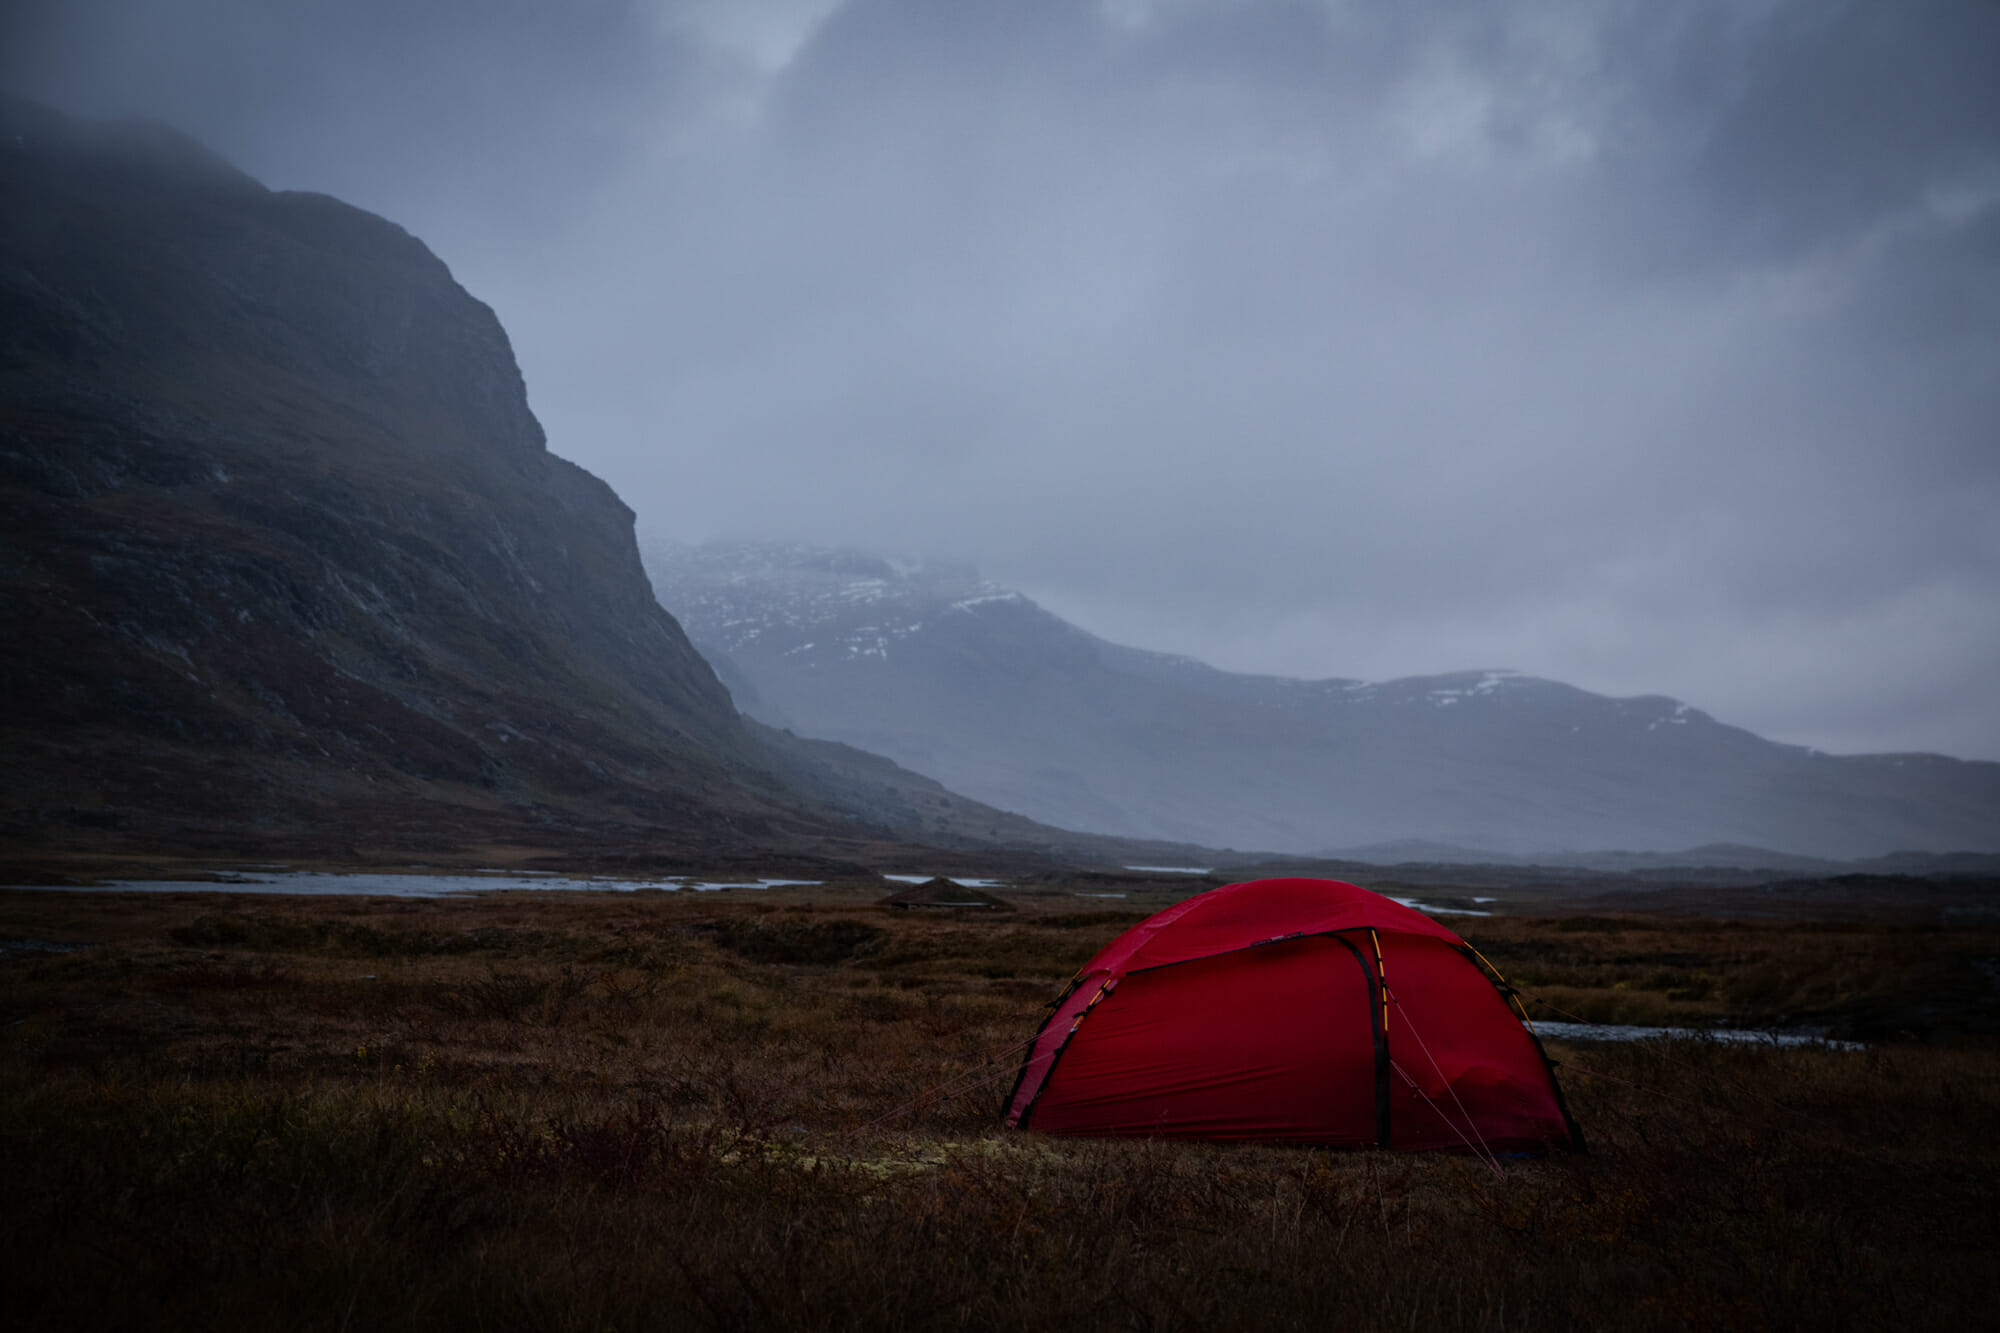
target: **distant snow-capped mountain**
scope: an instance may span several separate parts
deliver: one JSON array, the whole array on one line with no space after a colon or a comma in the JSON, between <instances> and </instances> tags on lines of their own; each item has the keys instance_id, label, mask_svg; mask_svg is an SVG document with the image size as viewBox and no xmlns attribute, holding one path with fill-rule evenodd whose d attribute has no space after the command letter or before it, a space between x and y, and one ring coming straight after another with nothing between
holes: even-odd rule
<instances>
[{"instance_id":1,"label":"distant snow-capped mountain","mask_svg":"<svg viewBox=\"0 0 2000 1333\"><path fill-rule=\"evenodd\" d=\"M1930 755L1830 756L1765 740L1668 697L1611 698L1511 671L1485 670L1386 681L1308 680L1225 672L1189 658L1107 643L962 565L898 564L866 553L788 544L647 545L644 549L655 590L751 716L800 733L872 750L978 800L1065 828L1255 850L1301 852L1414 839L1515 854L1575 849L1671 850L1728 841L1813 856L1859 857L1904 850L2000 850L2000 766Z\"/></svg>"}]
</instances>

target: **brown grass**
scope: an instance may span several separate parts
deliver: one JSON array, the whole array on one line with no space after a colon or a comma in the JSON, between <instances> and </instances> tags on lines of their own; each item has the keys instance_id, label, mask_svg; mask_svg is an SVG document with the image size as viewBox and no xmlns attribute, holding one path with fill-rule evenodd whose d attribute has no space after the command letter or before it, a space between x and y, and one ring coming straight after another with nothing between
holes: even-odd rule
<instances>
[{"instance_id":1,"label":"brown grass","mask_svg":"<svg viewBox=\"0 0 2000 1333\"><path fill-rule=\"evenodd\" d=\"M1768 1020L1784 1013L1919 1033L1859 1054L1682 1043L1554 1048L1591 1155L1505 1162L1498 1177L1471 1158L1022 1137L996 1127L1011 1056L1070 972L1136 914L1077 910L1073 897L1025 899L1007 916L929 916L870 908L862 890L763 895L553 895L419 902L42 893L0 894L0 938L92 945L75 952L0 955L0 1142L9 1202L0 1219L0 1316L10 1328L1287 1327L1426 1328L1965 1327L1990 1317L2000 1075L1987 992L1925 1007L1927 989L2000 953L1992 932L1650 919L1484 919L1474 940L1513 979L1591 1017ZM940 1083L969 1092L921 1102Z\"/></svg>"},{"instance_id":2,"label":"brown grass","mask_svg":"<svg viewBox=\"0 0 2000 1333\"><path fill-rule=\"evenodd\" d=\"M1647 1025L1809 1026L1839 1037L1881 1040L2000 1035L2000 929L1896 921L1721 919L1630 913L1612 916L1497 917L1456 923L1519 989L1544 1001L1531 1015Z\"/></svg>"}]
</instances>

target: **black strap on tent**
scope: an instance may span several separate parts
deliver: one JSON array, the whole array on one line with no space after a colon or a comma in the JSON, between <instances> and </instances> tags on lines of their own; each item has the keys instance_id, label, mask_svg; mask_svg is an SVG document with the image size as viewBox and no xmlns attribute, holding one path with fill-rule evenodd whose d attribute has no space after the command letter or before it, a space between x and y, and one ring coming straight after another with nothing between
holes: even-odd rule
<instances>
[{"instance_id":1,"label":"black strap on tent","mask_svg":"<svg viewBox=\"0 0 2000 1333\"><path fill-rule=\"evenodd\" d=\"M1390 1100L1391 1060L1387 1041L1386 984L1382 970L1379 940L1375 942L1375 965L1372 971L1366 957L1356 944L1341 934L1330 932L1326 935L1346 947L1360 967L1369 990L1368 1008L1375 1055L1375 1097L1377 1146L1386 1149L1392 1145ZM1377 1004L1378 994L1383 1001Z\"/></svg>"},{"instance_id":2,"label":"black strap on tent","mask_svg":"<svg viewBox=\"0 0 2000 1333\"><path fill-rule=\"evenodd\" d=\"M1368 931L1375 957L1375 980L1380 993L1380 1005L1374 1007L1378 1022L1376 1027L1377 1079L1376 1091L1379 1146L1386 1149L1392 1146L1390 1111L1390 1094L1389 1075L1391 1062L1388 1033L1389 994L1379 934L1372 926Z\"/></svg>"}]
</instances>

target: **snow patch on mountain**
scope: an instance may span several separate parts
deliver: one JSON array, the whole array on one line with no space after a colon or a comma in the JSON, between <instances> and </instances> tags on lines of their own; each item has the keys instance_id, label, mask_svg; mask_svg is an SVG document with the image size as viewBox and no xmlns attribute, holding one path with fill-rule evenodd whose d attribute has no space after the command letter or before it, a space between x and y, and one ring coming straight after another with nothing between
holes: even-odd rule
<instances>
[{"instance_id":1,"label":"snow patch on mountain","mask_svg":"<svg viewBox=\"0 0 2000 1333\"><path fill-rule=\"evenodd\" d=\"M700 545L648 542L643 554L660 600L700 646L729 657L775 653L807 668L850 668L888 662L907 642L939 629L947 616L1026 612L1038 619L1037 631L1083 645L1110 669L1232 699L1258 709L1308 713L1333 703L1359 708L1424 706L1440 710L1475 704L1490 708L1571 688L1501 668L1371 682L1339 677L1312 680L1221 671L1193 657L1110 644L1058 619L1020 592L981 578L976 568L965 563L885 558L867 552L797 543L713 542ZM1675 699L1618 700L1618 711L1655 728L1711 719Z\"/></svg>"},{"instance_id":2,"label":"snow patch on mountain","mask_svg":"<svg viewBox=\"0 0 2000 1333\"><path fill-rule=\"evenodd\" d=\"M789 658L815 653L820 661L886 660L900 643L922 632L940 616L978 612L996 605L1033 606L1021 593L980 579L975 568L957 563L884 559L868 553L788 543L719 542L696 546L649 542L644 553L660 602L676 615L692 638L731 654L773 645Z\"/></svg>"}]
</instances>

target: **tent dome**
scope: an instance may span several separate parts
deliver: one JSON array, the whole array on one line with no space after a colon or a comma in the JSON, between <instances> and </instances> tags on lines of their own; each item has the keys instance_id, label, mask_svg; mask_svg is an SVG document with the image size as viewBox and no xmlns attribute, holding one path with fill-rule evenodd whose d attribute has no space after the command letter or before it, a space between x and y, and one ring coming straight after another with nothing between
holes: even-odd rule
<instances>
[{"instance_id":1,"label":"tent dome","mask_svg":"<svg viewBox=\"0 0 2000 1333\"><path fill-rule=\"evenodd\" d=\"M1337 1146L1518 1151L1583 1145L1538 1039L1470 945L1430 918L1372 892L1339 881L1292 878L1235 883L1190 898L1130 928L1088 963L1058 1002L1027 1053L1008 1108L1008 1124L1054 1134L1268 1140Z\"/></svg>"}]
</instances>

